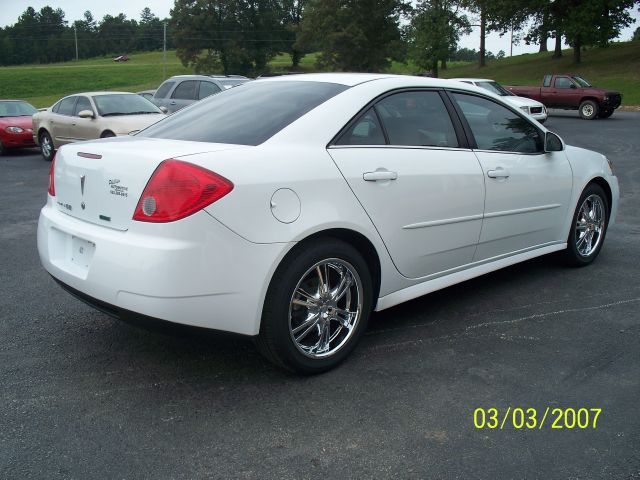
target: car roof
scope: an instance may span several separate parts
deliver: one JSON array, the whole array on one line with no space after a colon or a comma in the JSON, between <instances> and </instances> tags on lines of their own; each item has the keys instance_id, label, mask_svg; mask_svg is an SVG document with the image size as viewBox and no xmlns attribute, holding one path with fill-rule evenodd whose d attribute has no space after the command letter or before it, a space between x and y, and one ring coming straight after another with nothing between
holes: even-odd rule
<instances>
[{"instance_id":1,"label":"car roof","mask_svg":"<svg viewBox=\"0 0 640 480\"><path fill-rule=\"evenodd\" d=\"M450 79L443 79L419 76L399 75L375 73L312 73L308 74L288 75L262 78L257 79L253 82L303 81L333 83L339 84L351 87L361 84L374 81L389 79L406 79L408 83L416 86L433 87L458 87L460 82L454 82Z\"/></svg>"},{"instance_id":2,"label":"car roof","mask_svg":"<svg viewBox=\"0 0 640 480\"><path fill-rule=\"evenodd\" d=\"M463 81L482 82L493 82L496 80L484 78L451 78L451 80L459 81Z\"/></svg>"},{"instance_id":3,"label":"car roof","mask_svg":"<svg viewBox=\"0 0 640 480\"><path fill-rule=\"evenodd\" d=\"M249 80L249 78L244 76L238 75L217 75L195 74L187 74L183 75L175 75L166 80L187 79L208 79L219 80L238 79L242 80L246 79Z\"/></svg>"}]
</instances>

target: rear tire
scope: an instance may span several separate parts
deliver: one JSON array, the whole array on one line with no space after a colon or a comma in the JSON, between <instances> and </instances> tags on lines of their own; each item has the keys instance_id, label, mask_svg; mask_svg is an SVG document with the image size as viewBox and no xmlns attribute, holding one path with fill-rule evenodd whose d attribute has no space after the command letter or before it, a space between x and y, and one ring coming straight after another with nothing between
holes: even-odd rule
<instances>
[{"instance_id":1,"label":"rear tire","mask_svg":"<svg viewBox=\"0 0 640 480\"><path fill-rule=\"evenodd\" d=\"M582 119L590 120L594 119L598 116L599 110L598 104L591 100L585 100L580 104L579 109L579 114Z\"/></svg>"},{"instance_id":2,"label":"rear tire","mask_svg":"<svg viewBox=\"0 0 640 480\"><path fill-rule=\"evenodd\" d=\"M366 328L373 303L373 290L370 270L361 254L351 245L335 238L323 238L302 245L286 257L275 273L268 289L263 310L260 334L256 340L256 345L261 353L278 366L302 374L318 374L336 367L352 352Z\"/></svg>"},{"instance_id":3,"label":"rear tire","mask_svg":"<svg viewBox=\"0 0 640 480\"><path fill-rule=\"evenodd\" d=\"M116 136L113 132L109 131L106 131L102 133L100 138L111 138Z\"/></svg>"},{"instance_id":4,"label":"rear tire","mask_svg":"<svg viewBox=\"0 0 640 480\"><path fill-rule=\"evenodd\" d=\"M598 255L603 245L609 220L609 205L604 191L599 185L592 183L587 186L580 196L575 210L567 243L567 248L564 253L565 260L570 266L580 267L588 265L593 262Z\"/></svg>"},{"instance_id":5,"label":"rear tire","mask_svg":"<svg viewBox=\"0 0 640 480\"><path fill-rule=\"evenodd\" d=\"M44 159L51 162L55 154L55 147L50 135L47 131L43 131L39 136L40 149Z\"/></svg>"}]
</instances>

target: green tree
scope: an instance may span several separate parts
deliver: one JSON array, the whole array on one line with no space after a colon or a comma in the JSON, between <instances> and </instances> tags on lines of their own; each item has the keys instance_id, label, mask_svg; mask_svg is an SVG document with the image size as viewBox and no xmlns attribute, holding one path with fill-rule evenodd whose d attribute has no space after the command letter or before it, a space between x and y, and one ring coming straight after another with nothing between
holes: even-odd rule
<instances>
[{"instance_id":1,"label":"green tree","mask_svg":"<svg viewBox=\"0 0 640 480\"><path fill-rule=\"evenodd\" d=\"M410 54L417 66L425 70L430 70L434 76L438 77L438 61L442 62L444 68L448 59L456 50L460 35L469 33L471 29L467 17L459 13L459 4L451 0L423 0L418 5L413 15L409 29Z\"/></svg>"},{"instance_id":2,"label":"green tree","mask_svg":"<svg viewBox=\"0 0 640 480\"><path fill-rule=\"evenodd\" d=\"M259 74L267 71L267 63L278 51L282 45L283 17L281 4L274 0L203 0L196 2L192 0L176 0L174 7L171 11L171 27L173 34L173 41L177 48L177 54L185 66L192 66L199 72L209 72L222 70L227 74Z\"/></svg>"},{"instance_id":3,"label":"green tree","mask_svg":"<svg viewBox=\"0 0 640 480\"><path fill-rule=\"evenodd\" d=\"M299 28L297 45L302 48L317 48L321 52L317 62L318 68L346 71L358 71L371 72L380 71L390 66L390 60L402 60L405 52L405 44L401 35L400 26L401 16L410 12L409 2L402 0L310 0Z\"/></svg>"},{"instance_id":4,"label":"green tree","mask_svg":"<svg viewBox=\"0 0 640 480\"><path fill-rule=\"evenodd\" d=\"M307 0L282 0L283 18L283 24L284 28L283 35L284 47L289 53L291 57L293 70L297 69L301 59L307 51L300 48L296 42L296 38L298 33L303 16L305 7Z\"/></svg>"}]
</instances>

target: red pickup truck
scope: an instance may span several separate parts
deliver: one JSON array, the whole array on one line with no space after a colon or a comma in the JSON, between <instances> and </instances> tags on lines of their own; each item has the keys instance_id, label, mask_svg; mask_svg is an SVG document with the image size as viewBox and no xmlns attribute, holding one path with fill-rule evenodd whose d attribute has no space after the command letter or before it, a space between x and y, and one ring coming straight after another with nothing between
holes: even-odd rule
<instances>
[{"instance_id":1,"label":"red pickup truck","mask_svg":"<svg viewBox=\"0 0 640 480\"><path fill-rule=\"evenodd\" d=\"M583 78L577 75L565 74L544 75L542 87L512 86L506 87L518 96L527 97L539 101L549 108L554 108L574 110L578 110L580 117L584 119L607 118L611 116L616 108L620 106L622 97L619 92L593 87Z\"/></svg>"}]
</instances>

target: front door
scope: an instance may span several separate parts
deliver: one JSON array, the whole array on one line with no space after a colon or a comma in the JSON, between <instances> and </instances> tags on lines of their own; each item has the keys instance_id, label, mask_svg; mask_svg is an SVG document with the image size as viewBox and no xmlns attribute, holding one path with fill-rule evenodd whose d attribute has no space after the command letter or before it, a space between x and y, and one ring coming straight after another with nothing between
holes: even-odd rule
<instances>
[{"instance_id":1,"label":"front door","mask_svg":"<svg viewBox=\"0 0 640 480\"><path fill-rule=\"evenodd\" d=\"M572 171L564 152L544 153L544 133L529 120L492 100L469 94L455 93L451 95L467 121L477 145L475 152L484 172L486 187L484 221L475 259L479 261L544 245L566 241L563 230L572 191ZM484 118L479 120L478 111L484 111Z\"/></svg>"}]
</instances>

